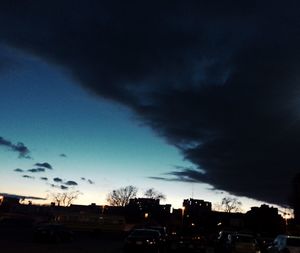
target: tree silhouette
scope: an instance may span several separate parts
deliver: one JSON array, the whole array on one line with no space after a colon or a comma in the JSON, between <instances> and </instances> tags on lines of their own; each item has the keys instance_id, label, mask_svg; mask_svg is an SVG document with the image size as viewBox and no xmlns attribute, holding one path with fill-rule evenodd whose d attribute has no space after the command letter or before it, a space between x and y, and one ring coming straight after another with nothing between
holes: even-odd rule
<instances>
[{"instance_id":1,"label":"tree silhouette","mask_svg":"<svg viewBox=\"0 0 300 253\"><path fill-rule=\"evenodd\" d=\"M134 186L130 185L128 186L119 188L119 189L114 190L107 195L107 199L106 199L109 205L114 206L124 206L128 204L131 198L137 197L136 196L138 189Z\"/></svg>"},{"instance_id":2,"label":"tree silhouette","mask_svg":"<svg viewBox=\"0 0 300 253\"><path fill-rule=\"evenodd\" d=\"M164 194L157 191L153 188L150 188L146 190L144 194L145 197L153 199L165 200L166 198L166 196Z\"/></svg>"},{"instance_id":3,"label":"tree silhouette","mask_svg":"<svg viewBox=\"0 0 300 253\"><path fill-rule=\"evenodd\" d=\"M69 206L73 203L75 199L77 199L81 192L77 190L78 191L62 192L54 192L50 193L50 197L54 203L58 206Z\"/></svg>"},{"instance_id":4,"label":"tree silhouette","mask_svg":"<svg viewBox=\"0 0 300 253\"><path fill-rule=\"evenodd\" d=\"M217 204L216 207L217 210L229 213L234 212L240 212L241 210L242 203L240 200L239 202L237 198L228 197L224 197L221 202L221 204Z\"/></svg>"}]
</instances>

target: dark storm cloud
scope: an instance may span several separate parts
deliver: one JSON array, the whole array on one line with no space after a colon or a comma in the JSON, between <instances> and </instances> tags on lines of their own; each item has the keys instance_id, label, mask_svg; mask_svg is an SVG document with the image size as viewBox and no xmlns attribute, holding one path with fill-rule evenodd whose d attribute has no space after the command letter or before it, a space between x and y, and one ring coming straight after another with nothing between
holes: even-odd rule
<instances>
[{"instance_id":1,"label":"dark storm cloud","mask_svg":"<svg viewBox=\"0 0 300 253\"><path fill-rule=\"evenodd\" d=\"M40 179L44 181L48 181L48 178L46 177L40 177Z\"/></svg>"},{"instance_id":2,"label":"dark storm cloud","mask_svg":"<svg viewBox=\"0 0 300 253\"><path fill-rule=\"evenodd\" d=\"M300 61L300 32L299 3L284 3L280 1L242 1L238 2L224 1L153 1L149 2L99 1L80 2L66 1L36 1L4 1L0 2L0 41L12 47L17 47L42 57L52 63L65 66L77 81L96 94L124 104L134 110L139 118L180 150L185 158L195 164L195 169L176 169L164 177L153 177L159 179L209 183L215 188L239 195L279 204L286 204L292 179L300 168L300 96L299 73Z\"/></svg>"},{"instance_id":3,"label":"dark storm cloud","mask_svg":"<svg viewBox=\"0 0 300 253\"><path fill-rule=\"evenodd\" d=\"M45 168L34 168L32 169L28 169L27 171L34 173L41 172L45 172Z\"/></svg>"},{"instance_id":4,"label":"dark storm cloud","mask_svg":"<svg viewBox=\"0 0 300 253\"><path fill-rule=\"evenodd\" d=\"M203 182L203 180L200 181L195 178L191 177L193 176L191 175L181 171L174 171L166 174L173 176L171 177L158 177L152 176L147 178L158 180L167 181L171 181L188 182L192 183L199 182Z\"/></svg>"},{"instance_id":5,"label":"dark storm cloud","mask_svg":"<svg viewBox=\"0 0 300 253\"><path fill-rule=\"evenodd\" d=\"M176 171L172 171L167 173L164 173L165 176L161 177L151 176L147 178L158 180L167 181L172 181L189 182L193 183L200 182L204 182L205 180L204 176L205 172L202 170L198 169L190 168L179 166L175 166Z\"/></svg>"},{"instance_id":6,"label":"dark storm cloud","mask_svg":"<svg viewBox=\"0 0 300 253\"><path fill-rule=\"evenodd\" d=\"M36 163L35 166L41 167L52 170L53 168L49 163L45 162L43 163Z\"/></svg>"},{"instance_id":7,"label":"dark storm cloud","mask_svg":"<svg viewBox=\"0 0 300 253\"><path fill-rule=\"evenodd\" d=\"M56 177L52 179L54 180L52 181L56 182L60 182L64 181L60 178Z\"/></svg>"},{"instance_id":8,"label":"dark storm cloud","mask_svg":"<svg viewBox=\"0 0 300 253\"><path fill-rule=\"evenodd\" d=\"M18 168L13 171L17 172L24 172L24 170L19 168Z\"/></svg>"},{"instance_id":9,"label":"dark storm cloud","mask_svg":"<svg viewBox=\"0 0 300 253\"><path fill-rule=\"evenodd\" d=\"M72 186L76 186L79 184L74 181L68 181L64 183L65 185Z\"/></svg>"},{"instance_id":10,"label":"dark storm cloud","mask_svg":"<svg viewBox=\"0 0 300 253\"><path fill-rule=\"evenodd\" d=\"M9 72L12 73L12 69L14 69L20 67L20 62L17 61L19 60L16 60L11 51L11 48L7 47L6 48L3 44L1 45L0 46L0 56L1 60L0 65L0 74Z\"/></svg>"},{"instance_id":11,"label":"dark storm cloud","mask_svg":"<svg viewBox=\"0 0 300 253\"><path fill-rule=\"evenodd\" d=\"M17 152L19 154L19 158L26 158L30 159L31 158L29 154L30 152L28 148L21 142L19 142L16 144L14 144L10 141L0 136L0 146L4 146L15 152Z\"/></svg>"}]
</instances>

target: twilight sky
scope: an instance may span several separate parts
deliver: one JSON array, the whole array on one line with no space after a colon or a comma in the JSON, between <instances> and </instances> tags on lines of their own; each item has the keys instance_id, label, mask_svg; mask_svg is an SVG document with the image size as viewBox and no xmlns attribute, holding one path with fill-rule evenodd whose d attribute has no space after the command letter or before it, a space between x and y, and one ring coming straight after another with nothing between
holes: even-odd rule
<instances>
[{"instance_id":1,"label":"twilight sky","mask_svg":"<svg viewBox=\"0 0 300 253\"><path fill-rule=\"evenodd\" d=\"M78 189L82 191L81 203L103 202L108 191L121 186L132 184L137 186L141 193L149 187L153 187L167 195L167 202L180 207L183 198L193 197L214 201L220 200L224 192L269 203L283 205L288 204L292 178L299 172L300 158L300 91L299 87L300 33L299 3L295 1L208 1L39 1L35 0L19 1L3 0L0 4L0 108L1 122L0 126L1 192L43 197L50 191L57 190Z\"/></svg>"}]
</instances>

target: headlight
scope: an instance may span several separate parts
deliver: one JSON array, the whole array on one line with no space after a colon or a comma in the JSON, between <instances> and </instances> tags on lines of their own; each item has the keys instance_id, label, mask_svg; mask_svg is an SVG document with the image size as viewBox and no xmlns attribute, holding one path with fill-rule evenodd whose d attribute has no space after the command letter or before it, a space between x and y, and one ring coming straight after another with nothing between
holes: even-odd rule
<instances>
[{"instance_id":1,"label":"headlight","mask_svg":"<svg viewBox=\"0 0 300 253\"><path fill-rule=\"evenodd\" d=\"M156 244L156 241L152 240L146 240L147 244L152 245Z\"/></svg>"},{"instance_id":2,"label":"headlight","mask_svg":"<svg viewBox=\"0 0 300 253\"><path fill-rule=\"evenodd\" d=\"M201 240L202 239L201 236L196 236L191 238L193 239L191 240Z\"/></svg>"}]
</instances>

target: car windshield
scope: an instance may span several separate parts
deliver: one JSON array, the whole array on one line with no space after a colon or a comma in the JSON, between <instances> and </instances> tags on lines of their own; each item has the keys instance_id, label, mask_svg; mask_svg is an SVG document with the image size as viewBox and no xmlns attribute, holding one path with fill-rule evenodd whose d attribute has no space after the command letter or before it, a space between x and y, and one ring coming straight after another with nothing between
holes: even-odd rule
<instances>
[{"instance_id":1,"label":"car windshield","mask_svg":"<svg viewBox=\"0 0 300 253\"><path fill-rule=\"evenodd\" d=\"M166 229L163 227L150 227L149 229L157 231L163 236L166 235Z\"/></svg>"},{"instance_id":2,"label":"car windshield","mask_svg":"<svg viewBox=\"0 0 300 253\"><path fill-rule=\"evenodd\" d=\"M287 245L292 246L300 246L300 238L287 238Z\"/></svg>"}]
</instances>

